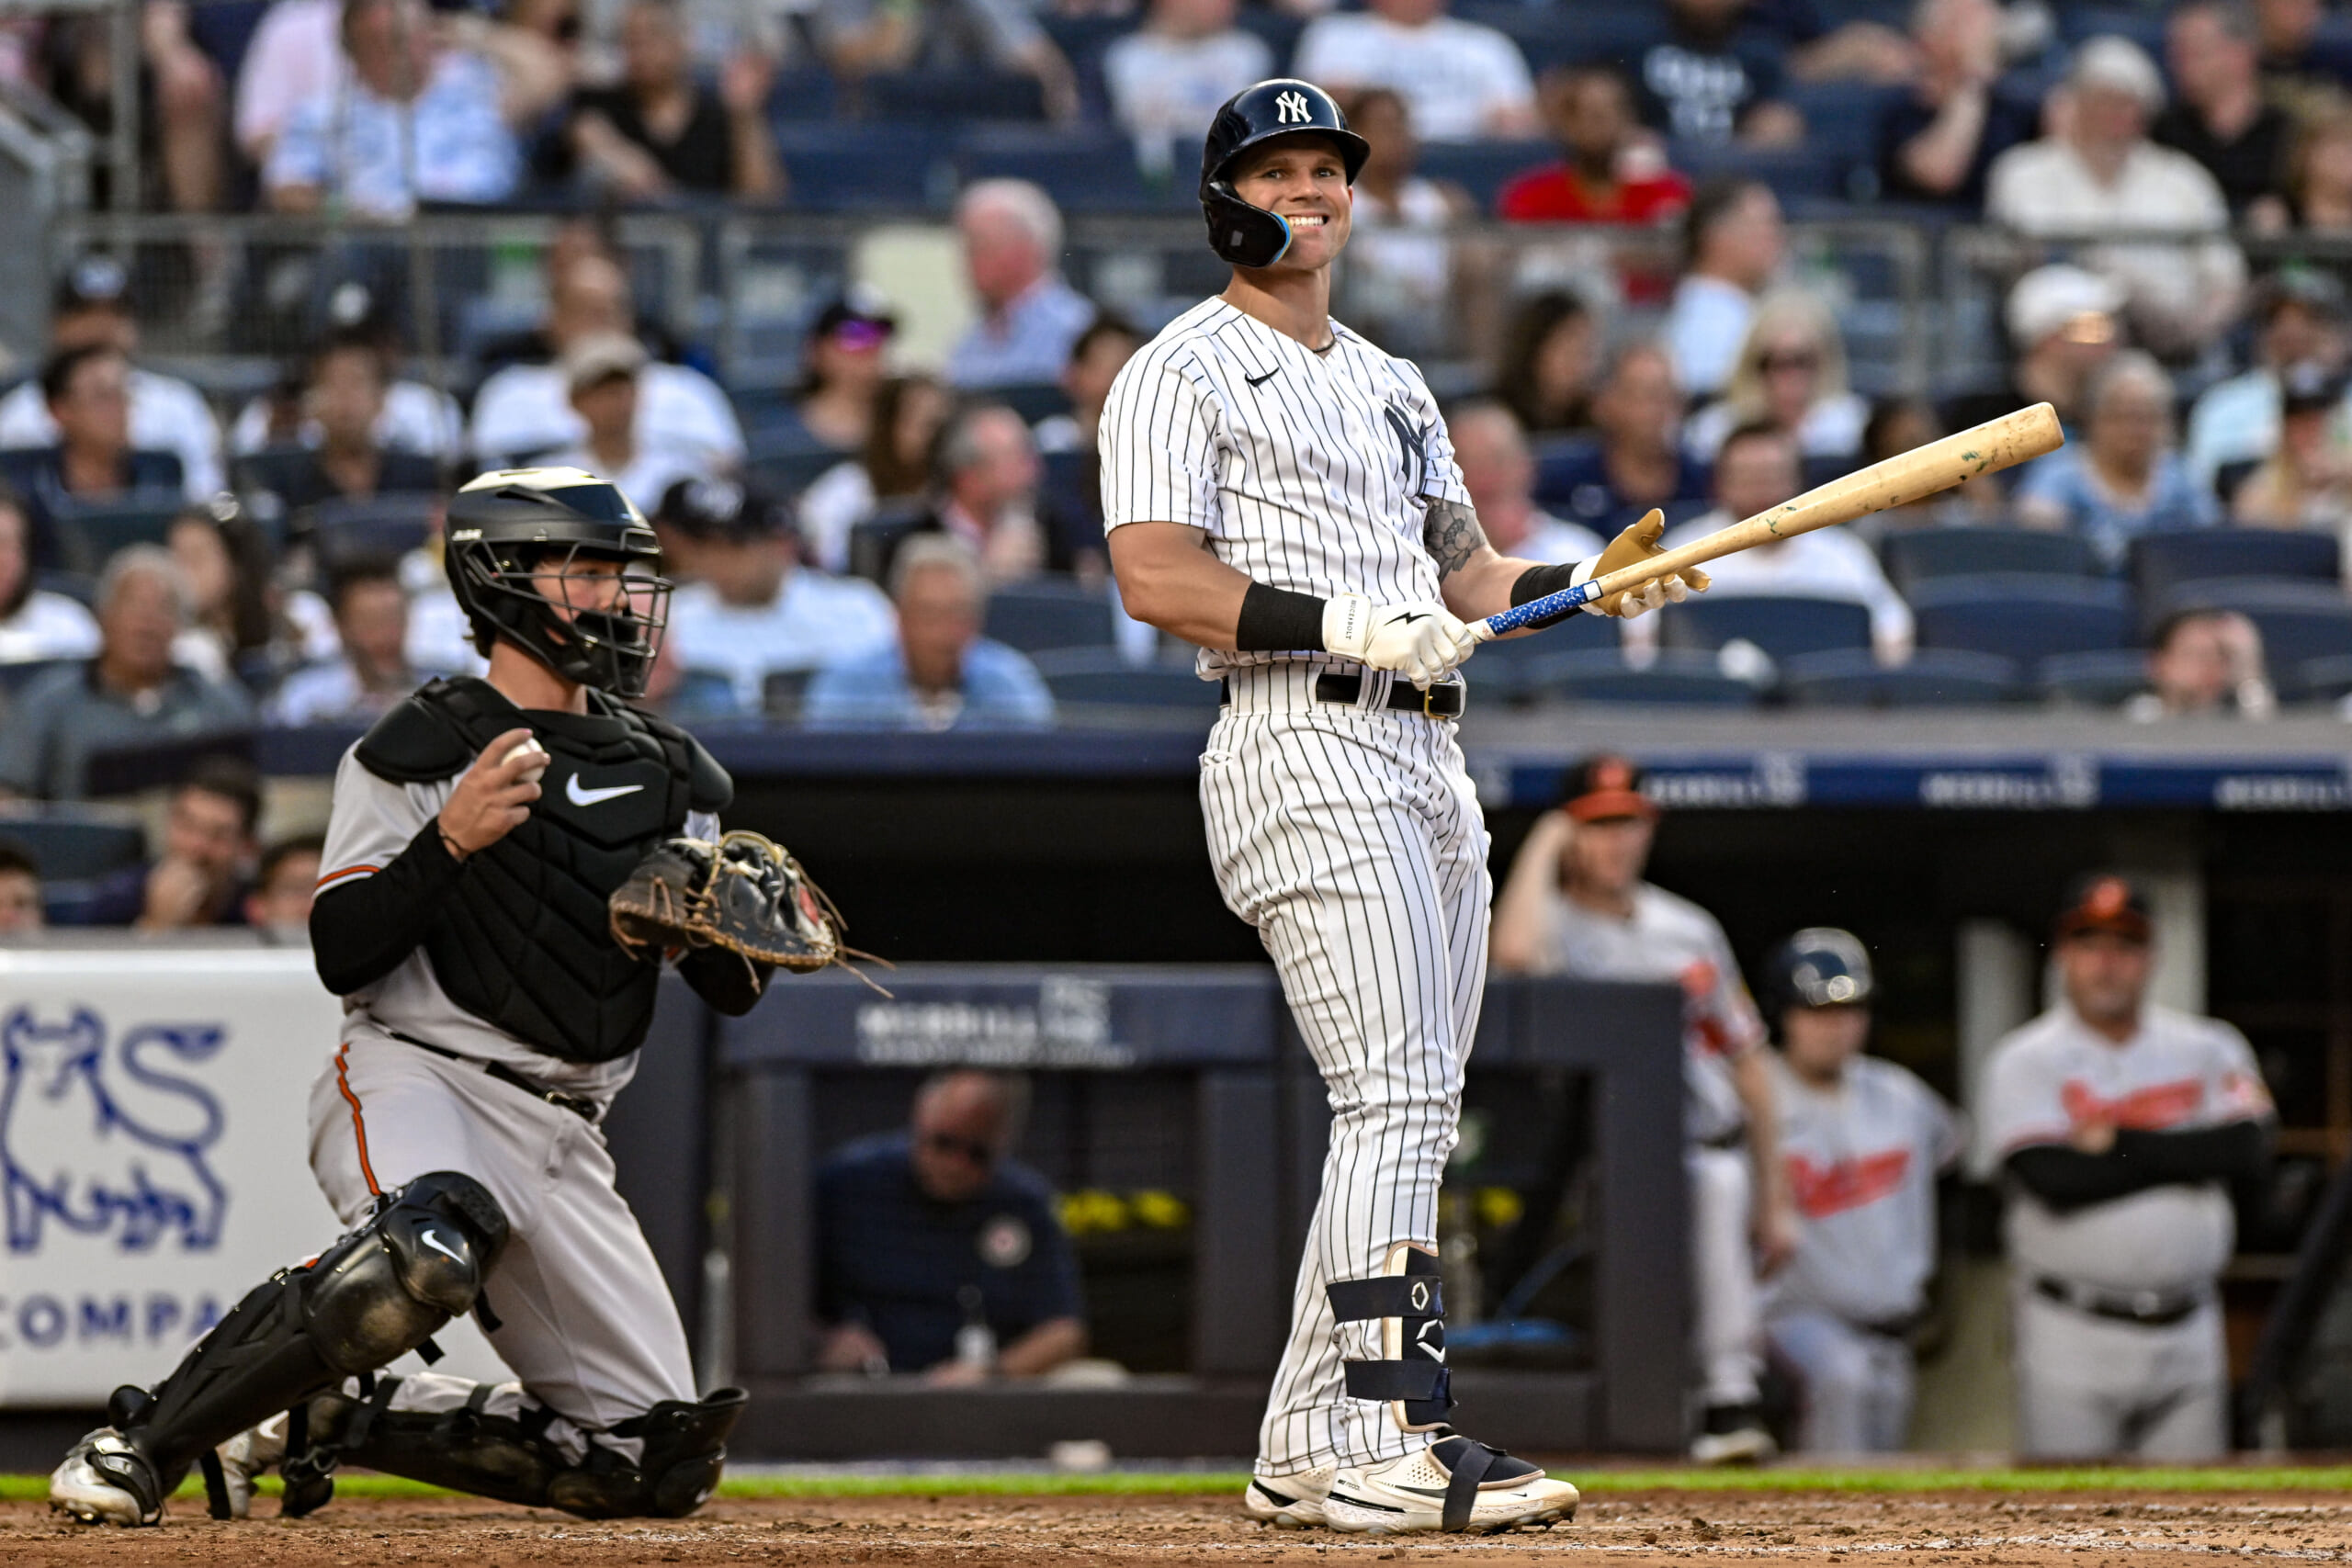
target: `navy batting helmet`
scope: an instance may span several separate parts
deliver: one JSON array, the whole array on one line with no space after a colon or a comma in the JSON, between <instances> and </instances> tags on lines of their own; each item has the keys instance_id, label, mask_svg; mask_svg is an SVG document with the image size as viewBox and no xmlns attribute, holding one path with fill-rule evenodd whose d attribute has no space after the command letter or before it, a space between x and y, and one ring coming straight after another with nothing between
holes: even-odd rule
<instances>
[{"instance_id":1,"label":"navy batting helmet","mask_svg":"<svg viewBox=\"0 0 2352 1568\"><path fill-rule=\"evenodd\" d=\"M1344 115L1328 92L1298 79L1273 79L1256 84L1231 97L1216 114L1204 141L1199 194L1214 251L1229 264L1250 268L1271 266L1285 254L1292 240L1288 224L1278 215L1242 200L1231 183L1231 167L1244 151L1277 137L1306 132L1323 134L1339 145L1348 182L1351 186L1369 153L1368 143L1350 129Z\"/></svg>"},{"instance_id":2,"label":"navy batting helmet","mask_svg":"<svg viewBox=\"0 0 2352 1568\"><path fill-rule=\"evenodd\" d=\"M1837 928L1809 928L1793 934L1774 952L1767 965L1768 1000L1774 1017L1790 1007L1814 1008L1868 1004L1875 989L1871 959L1862 943L1849 932Z\"/></svg>"},{"instance_id":3,"label":"navy batting helmet","mask_svg":"<svg viewBox=\"0 0 2352 1568\"><path fill-rule=\"evenodd\" d=\"M469 620L477 649L486 657L497 638L508 639L564 679L627 698L642 695L664 629L672 582L658 575L661 552L653 531L625 495L610 482L575 468L488 471L463 486L452 499L447 515L445 564L454 595ZM582 558L616 562L622 570L617 590L609 580L594 587L573 567Z\"/></svg>"}]
</instances>

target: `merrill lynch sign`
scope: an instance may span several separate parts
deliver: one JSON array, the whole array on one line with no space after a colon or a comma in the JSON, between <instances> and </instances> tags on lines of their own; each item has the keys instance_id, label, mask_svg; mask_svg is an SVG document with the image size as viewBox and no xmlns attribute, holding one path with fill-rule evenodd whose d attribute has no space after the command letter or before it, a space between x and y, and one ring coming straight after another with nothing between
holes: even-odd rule
<instances>
[{"instance_id":1,"label":"merrill lynch sign","mask_svg":"<svg viewBox=\"0 0 2352 1568\"><path fill-rule=\"evenodd\" d=\"M1039 982L1035 1004L956 1001L876 1000L862 1003L856 1013L857 1060L869 1066L927 1067L957 1065L1008 1068L1123 1069L1135 1065L1136 1051L1113 1039L1110 987L1092 980L1069 976L1046 976Z\"/></svg>"}]
</instances>

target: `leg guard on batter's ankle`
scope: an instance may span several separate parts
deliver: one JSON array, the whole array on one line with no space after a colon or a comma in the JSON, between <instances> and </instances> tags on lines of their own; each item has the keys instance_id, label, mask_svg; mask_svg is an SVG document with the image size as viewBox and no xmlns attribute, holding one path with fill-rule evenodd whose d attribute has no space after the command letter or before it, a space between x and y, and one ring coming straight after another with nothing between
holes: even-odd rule
<instances>
[{"instance_id":1,"label":"leg guard on batter's ankle","mask_svg":"<svg viewBox=\"0 0 2352 1568\"><path fill-rule=\"evenodd\" d=\"M1346 1393L1352 1398L1388 1401L1398 1429L1408 1432L1430 1431L1441 1427L1453 1404L1446 1365L1439 1258L1434 1249L1414 1242L1400 1242L1391 1246L1380 1276L1326 1284L1327 1295L1339 1322L1378 1321L1381 1325L1382 1359L1348 1359L1344 1367Z\"/></svg>"},{"instance_id":2,"label":"leg guard on batter's ankle","mask_svg":"<svg viewBox=\"0 0 2352 1568\"><path fill-rule=\"evenodd\" d=\"M401 1354L426 1345L431 1335L470 1307L508 1235L507 1221L492 1194L469 1176L443 1171L421 1177L382 1199L371 1216L308 1264L280 1272L248 1293L153 1391L119 1389L110 1408L115 1426L167 1495L196 1461L218 1443L353 1376L371 1372Z\"/></svg>"}]
</instances>

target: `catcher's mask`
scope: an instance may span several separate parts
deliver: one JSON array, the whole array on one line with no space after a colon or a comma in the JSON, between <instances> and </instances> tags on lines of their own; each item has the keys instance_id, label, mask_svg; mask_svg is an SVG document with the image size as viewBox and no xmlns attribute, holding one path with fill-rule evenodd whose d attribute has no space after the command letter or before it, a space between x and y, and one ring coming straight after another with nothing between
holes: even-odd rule
<instances>
[{"instance_id":1,"label":"catcher's mask","mask_svg":"<svg viewBox=\"0 0 2352 1568\"><path fill-rule=\"evenodd\" d=\"M580 468L548 468L485 472L461 488L449 505L444 561L455 597L469 618L477 649L486 657L498 638L509 640L562 678L625 698L642 695L663 634L673 583L659 574L661 553L655 535L631 502L614 485Z\"/></svg>"},{"instance_id":2,"label":"catcher's mask","mask_svg":"<svg viewBox=\"0 0 2352 1568\"><path fill-rule=\"evenodd\" d=\"M1352 186L1369 154L1368 143L1351 129L1338 104L1321 88L1298 79L1272 79L1242 90L1219 108L1204 139L1199 195L1213 251L1228 264L1251 268L1270 267L1287 252L1293 237L1288 224L1280 215L1242 199L1232 183L1233 167L1244 152L1276 138L1305 133L1319 135L1338 147L1349 186Z\"/></svg>"}]
</instances>

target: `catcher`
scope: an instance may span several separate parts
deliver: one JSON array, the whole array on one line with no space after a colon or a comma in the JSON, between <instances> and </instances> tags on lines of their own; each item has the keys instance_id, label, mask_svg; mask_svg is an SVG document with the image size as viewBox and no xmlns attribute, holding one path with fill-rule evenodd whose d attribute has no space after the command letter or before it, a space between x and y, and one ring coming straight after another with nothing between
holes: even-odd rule
<instances>
[{"instance_id":1,"label":"catcher","mask_svg":"<svg viewBox=\"0 0 2352 1568\"><path fill-rule=\"evenodd\" d=\"M688 1515L717 1485L742 1392L695 1393L683 1326L597 1129L647 1033L665 954L707 1003L733 1016L756 1003L774 967L815 968L836 955L833 924L782 852L753 834L718 832L732 783L691 736L628 705L645 689L671 594L651 530L616 488L578 468L488 472L462 488L448 508L446 570L489 667L488 680L432 681L385 717L341 761L311 933L320 977L346 1002L341 1043L310 1098L311 1165L347 1232L322 1253L257 1285L157 1386L117 1390L106 1426L77 1443L51 1478L52 1506L85 1522L153 1526L191 1465L203 1468L214 1517L243 1515L255 1472L282 1465L288 1515L326 1503L341 1461L515 1503L601 1517ZM379 1371L410 1349L434 1360L433 1333L470 1311L518 1381L492 1386L432 1373L395 1378Z\"/></svg>"}]
</instances>

